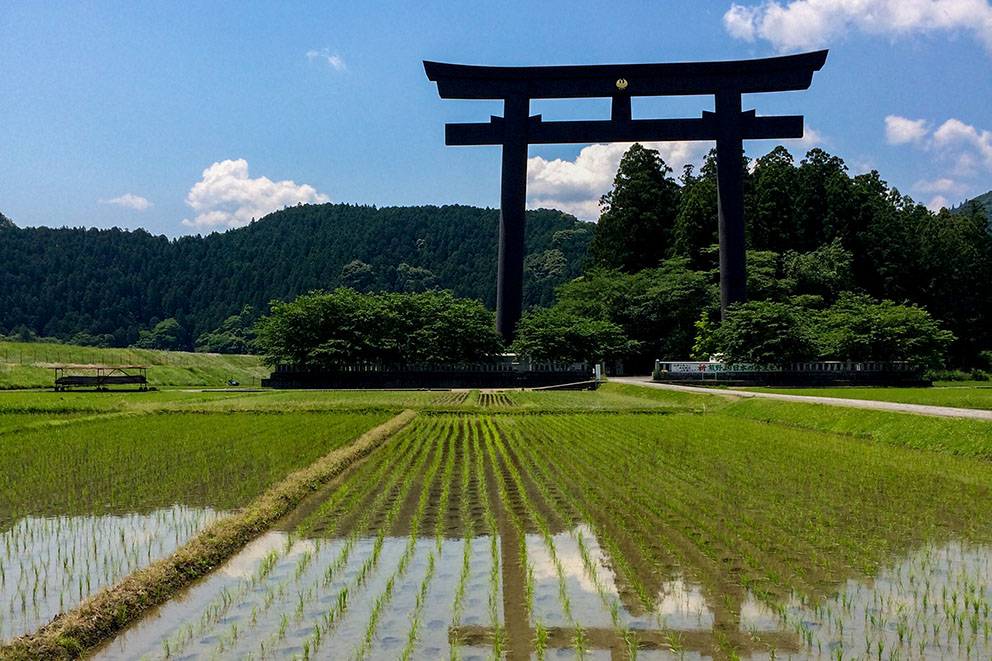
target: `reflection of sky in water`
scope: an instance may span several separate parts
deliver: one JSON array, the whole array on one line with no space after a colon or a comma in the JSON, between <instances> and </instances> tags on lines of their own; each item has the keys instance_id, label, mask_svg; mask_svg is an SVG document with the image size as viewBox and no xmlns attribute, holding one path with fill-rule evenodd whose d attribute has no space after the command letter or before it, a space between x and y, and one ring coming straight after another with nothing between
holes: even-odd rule
<instances>
[{"instance_id":1,"label":"reflection of sky in water","mask_svg":"<svg viewBox=\"0 0 992 661\"><path fill-rule=\"evenodd\" d=\"M71 609L87 596L116 583L126 576L173 552L220 515L212 510L175 505L144 514L66 516L22 518L0 535L0 640L31 632L50 621L57 613Z\"/></svg>"},{"instance_id":2,"label":"reflection of sky in water","mask_svg":"<svg viewBox=\"0 0 992 661\"><path fill-rule=\"evenodd\" d=\"M279 555L291 558L297 557L307 551L314 552L318 545L311 539L294 540L287 553L285 551L288 537L286 533L277 531L261 536L245 546L243 550L218 569L219 573L227 577L235 579L246 579L256 572L261 561L273 551L284 551ZM345 542L338 540L325 544L332 548L340 548Z\"/></svg>"},{"instance_id":3,"label":"reflection of sky in water","mask_svg":"<svg viewBox=\"0 0 992 661\"><path fill-rule=\"evenodd\" d=\"M805 608L798 599L789 604L787 617L791 626L805 628L809 633L811 644L810 656L816 658L833 658L839 651L844 658L863 657L930 659L988 659L992 654L992 547L982 545L972 546L959 542L952 542L939 546L928 544L880 571L874 580L861 581L849 579L834 598L824 601L817 609Z\"/></svg>"},{"instance_id":4,"label":"reflection of sky in water","mask_svg":"<svg viewBox=\"0 0 992 661\"><path fill-rule=\"evenodd\" d=\"M410 540L386 537L378 564L361 587L354 584L372 550L373 539L358 540L344 559L345 540L299 540L290 546L284 533L269 533L253 543L220 570L119 638L96 658L164 658L162 640L175 640L191 622L201 621L226 589L232 602L194 634L174 658L242 658L264 646L277 658L299 655L316 622L333 607L343 589L350 590L349 608L327 633L317 658L348 658L358 649L371 615ZM808 630L809 642L791 657L833 659L839 649L845 658L867 654L877 659L877 641L882 640L886 660L894 650L900 658L965 658L968 643L975 658L988 658L991 650L983 634L989 621L985 605L992 606L990 549L954 545L924 548L879 574L875 581L848 581L841 595L812 610L794 600L784 621L750 595L739 607L741 632L784 632L797 641ZM491 552L490 537L475 537L469 549L469 568L460 618L456 621L453 601L462 573L466 540L445 538L438 549L434 538L418 538L406 573L396 579L392 595L382 613L367 658L398 658L405 647L432 552L435 557L434 574L426 589L425 606L420 614L415 658L449 657L449 629L456 624L488 630L492 624L491 603L502 626L508 625L501 592L490 596ZM614 628L609 605L620 600L609 558L587 526L552 536L572 617L563 612L558 569L542 535L526 535L525 542L534 580L534 607L529 624L569 629L576 623L586 629ZM683 632L687 637L712 631L716 617L703 589L685 573L661 584L651 613L635 617L620 605L617 614L622 627L643 632ZM919 637L899 645L897 626L903 621L913 621L918 632L947 616L921 607L921 588L929 580L931 594L940 597L944 586L962 602L969 589L969 604L980 598L976 634L964 636L960 645L955 634L942 629L939 644L926 642L920 654ZM461 659L490 658L493 647L469 643L459 649ZM262 560L273 550L280 556L271 573L262 581L253 580ZM671 651L642 649L638 659L672 659ZM548 650L548 659L575 658L574 650ZM585 659L610 658L608 650L590 650ZM710 658L691 648L685 649L684 659ZM771 659L770 653L762 652L740 658ZM876 630L868 630L872 617L879 618ZM579 538L588 553L584 561ZM866 650L866 632L873 648ZM497 570L501 584L506 575Z\"/></svg>"},{"instance_id":5,"label":"reflection of sky in water","mask_svg":"<svg viewBox=\"0 0 992 661\"><path fill-rule=\"evenodd\" d=\"M346 540L298 540L288 546L286 533L274 532L262 536L214 573L130 628L94 656L98 659L173 658L206 659L242 659L253 653L257 658L263 644L270 658L300 657L313 628L338 602L338 596L347 588L349 606L326 633L319 653L310 658L347 658L360 646L370 616L408 545L409 538L385 537L378 563L361 586L355 584L374 548L374 539L356 540L346 559L342 561ZM448 657L448 630L453 621L453 598L461 577L465 546L462 539L444 539L439 552L434 538L418 538L404 575L395 580L391 598L381 613L376 636L368 652L368 658L398 658L405 647L420 588L427 573L430 553L435 553L435 573L429 582L418 635L419 658ZM488 626L491 556L490 537L475 537L470 547L470 566L461 613L461 624ZM280 554L270 573L260 581L257 574L262 561L272 550ZM497 617L503 621L502 604L497 601ZM487 658L489 650L481 649L481 658Z\"/></svg>"},{"instance_id":6,"label":"reflection of sky in water","mask_svg":"<svg viewBox=\"0 0 992 661\"><path fill-rule=\"evenodd\" d=\"M589 526L582 524L569 531L552 535L556 556L565 577L566 588L575 619L580 625L588 627L610 627L613 622L606 603L617 600L622 624L634 629L710 630L713 626L714 618L700 585L683 576L664 582L655 597L653 612L638 616L631 614L620 602L619 593L609 559ZM527 535L528 562L532 565L535 584L535 611L532 616L532 625L538 621L549 626L570 626L561 608L557 567L541 534ZM773 612L749 594L740 611L741 631L775 631L782 628ZM580 537L587 551L588 563L595 571L600 583L598 588L583 559L578 541Z\"/></svg>"}]
</instances>

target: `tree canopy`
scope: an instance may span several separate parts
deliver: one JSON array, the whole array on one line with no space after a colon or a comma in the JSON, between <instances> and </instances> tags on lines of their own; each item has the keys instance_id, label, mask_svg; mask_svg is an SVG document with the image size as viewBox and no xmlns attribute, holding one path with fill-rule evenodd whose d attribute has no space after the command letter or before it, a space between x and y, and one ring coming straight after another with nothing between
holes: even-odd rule
<instances>
[{"instance_id":1,"label":"tree canopy","mask_svg":"<svg viewBox=\"0 0 992 661\"><path fill-rule=\"evenodd\" d=\"M293 206L269 215L248 226L206 236L186 236L172 240L140 230L31 227L19 228L0 220L0 334L8 334L23 326L38 336L69 340L80 333L109 340L111 346L130 346L163 319L173 318L186 332L183 349L192 350L198 338L214 332L247 305L262 314L272 299L286 300L314 289L348 286L360 291L419 292L434 288L451 290L455 296L477 298L493 309L496 297L498 211L465 206L377 207L339 204ZM555 286L580 275L594 225L555 210L527 211L526 243L528 259L524 277L524 305L551 305Z\"/></svg>"},{"instance_id":2,"label":"tree canopy","mask_svg":"<svg viewBox=\"0 0 992 661\"><path fill-rule=\"evenodd\" d=\"M680 188L670 176L671 170L656 151L636 143L623 155L611 190L601 197L602 212L590 248L592 262L597 267L631 272L658 266L662 259L673 253L674 228L679 206Z\"/></svg>"},{"instance_id":3,"label":"tree canopy","mask_svg":"<svg viewBox=\"0 0 992 661\"><path fill-rule=\"evenodd\" d=\"M622 328L616 324L606 320L590 319L569 311L560 306L533 310L524 315L517 328L517 336L510 350L520 355L540 360L560 362L590 362L611 361L624 358L633 353L637 346L636 342L629 339Z\"/></svg>"},{"instance_id":4,"label":"tree canopy","mask_svg":"<svg viewBox=\"0 0 992 661\"><path fill-rule=\"evenodd\" d=\"M349 288L339 288L331 292L312 291L289 302L272 301L270 314L262 317L255 326L257 341L267 364L287 363L314 369L331 369L362 363L464 363L484 361L502 351L501 339L494 329L494 315L477 300L457 298L449 291L430 291L419 293L396 293L364 294Z\"/></svg>"}]
</instances>

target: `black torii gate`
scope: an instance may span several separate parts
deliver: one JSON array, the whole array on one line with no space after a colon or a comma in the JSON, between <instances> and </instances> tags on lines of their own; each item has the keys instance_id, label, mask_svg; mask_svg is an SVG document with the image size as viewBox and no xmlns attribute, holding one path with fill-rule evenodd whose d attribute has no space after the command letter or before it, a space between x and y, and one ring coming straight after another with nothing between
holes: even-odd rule
<instances>
[{"instance_id":1,"label":"black torii gate","mask_svg":"<svg viewBox=\"0 0 992 661\"><path fill-rule=\"evenodd\" d=\"M753 110L742 112L741 94L808 89L813 75L824 64L827 50L765 59L717 62L535 67L497 67L462 65L424 61L427 78L437 83L440 98L504 100L504 117L493 116L488 123L446 124L446 145L502 145L502 168L497 297L497 330L508 340L512 339L521 314L528 145L533 144L701 140L716 140L717 146L721 306L724 313L730 303L747 301L742 156L744 139L802 138L803 116L758 117ZM714 112L703 111L701 118L671 119L631 119L632 96L715 95ZM610 120L545 122L540 115L530 116L530 99L604 97L613 98Z\"/></svg>"}]
</instances>

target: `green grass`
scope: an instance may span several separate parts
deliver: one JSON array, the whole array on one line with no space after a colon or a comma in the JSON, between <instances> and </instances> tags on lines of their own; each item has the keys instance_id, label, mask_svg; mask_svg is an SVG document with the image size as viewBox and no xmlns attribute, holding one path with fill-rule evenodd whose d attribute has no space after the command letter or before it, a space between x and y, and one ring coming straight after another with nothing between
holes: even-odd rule
<instances>
[{"instance_id":1,"label":"green grass","mask_svg":"<svg viewBox=\"0 0 992 661\"><path fill-rule=\"evenodd\" d=\"M757 582L779 583L784 590L807 587L789 584L785 567L797 564L797 578L814 574L820 561L826 565L821 577L841 575L853 566L866 571L880 564L893 552L925 539L974 534L978 542L992 537L992 467L987 462L932 453L922 453L844 435L766 425L721 414L699 416L590 416L506 418L507 424L496 420L520 453L534 453L536 462L544 462L564 486L577 479L587 494L619 518L618 523L603 522L604 530L629 527L668 544L687 543L684 551L712 558L714 570L754 545L755 562L740 565ZM635 515L655 510L665 516L638 522ZM761 573L782 567L781 582ZM830 557L831 549L840 546L849 556Z\"/></svg>"},{"instance_id":2,"label":"green grass","mask_svg":"<svg viewBox=\"0 0 992 661\"><path fill-rule=\"evenodd\" d=\"M230 509L239 506L294 469L303 467L390 417L386 412L359 413L346 412L311 414L287 413L168 413L91 418L71 424L32 427L0 435L0 524L28 515L97 514L144 511L178 502L190 506Z\"/></svg>"},{"instance_id":3,"label":"green grass","mask_svg":"<svg viewBox=\"0 0 992 661\"><path fill-rule=\"evenodd\" d=\"M228 400L247 402L262 393L246 392L186 392L179 390L163 390L143 392L127 391L111 391L99 392L80 390L57 392L50 390L10 390L0 392L0 417L18 413L57 414L82 413L143 412L183 408L199 410L207 410L212 403ZM251 408L246 404L242 404L241 408Z\"/></svg>"},{"instance_id":4,"label":"green grass","mask_svg":"<svg viewBox=\"0 0 992 661\"><path fill-rule=\"evenodd\" d=\"M981 420L949 418L819 404L811 404L759 398L746 398L730 404L719 411L717 416L760 421L781 426L825 432L837 435L857 437L884 444L934 452L987 459L992 459L992 423Z\"/></svg>"},{"instance_id":5,"label":"green grass","mask_svg":"<svg viewBox=\"0 0 992 661\"><path fill-rule=\"evenodd\" d=\"M821 607L851 585L862 585L922 548L991 541L992 535L992 466L982 460L915 451L846 435L764 424L724 414L600 414L563 409L546 415L437 413L422 416L347 475L292 527L302 546L279 545L250 579L221 591L219 579L188 599L192 612L151 621L138 639L168 641L176 656L207 657L212 651L243 659L264 643L333 652L333 656L388 658L375 641L432 635L418 630L408 596L431 579L410 560L461 539L440 571L455 576L464 557L479 578L466 594L479 604L472 616L498 633L483 644L498 658L506 641L536 639L529 625L549 613L569 627L597 619L619 636L668 629L673 585L693 586L703 598L685 636L691 650L719 660L750 656L741 646L771 657L770 630L748 631L741 622L743 610L765 608L782 641L793 635L793 648L776 650L781 658L819 658L819 638L800 638L811 622L828 646L839 636L846 651L861 642L861 626L873 637L894 636L899 614L924 612L926 619L912 621L932 639L930 619L956 632L986 659L983 629L991 619L973 595L982 593L981 574L966 574L967 589L950 582L941 603L939 571L910 567L910 587L881 587L860 610ZM453 580L430 596L441 637L458 657L459 646L443 606L458 595ZM524 592L500 612L500 595L515 573ZM939 638L946 658L964 658L944 632ZM580 635L555 645L585 651ZM848 637L820 625L842 620ZM586 576L591 584L578 591L570 576ZM671 640L679 644L683 629L675 619ZM226 635L232 621L243 625L238 636ZM631 613L640 618L641 627L629 626ZM188 635L180 623L194 623Z\"/></svg>"},{"instance_id":6,"label":"green grass","mask_svg":"<svg viewBox=\"0 0 992 661\"><path fill-rule=\"evenodd\" d=\"M923 388L799 388L792 389L772 388L748 388L755 391L798 395L856 399L978 409L992 410L992 386L958 386L953 387Z\"/></svg>"},{"instance_id":7,"label":"green grass","mask_svg":"<svg viewBox=\"0 0 992 661\"><path fill-rule=\"evenodd\" d=\"M606 383L600 387L599 392L610 395L638 398L642 400L649 400L661 405L705 411L709 411L723 407L736 398L732 395L721 395L718 390L712 394L670 390L636 385L616 383Z\"/></svg>"},{"instance_id":8,"label":"green grass","mask_svg":"<svg viewBox=\"0 0 992 661\"><path fill-rule=\"evenodd\" d=\"M604 411L642 410L663 411L711 410L727 404L728 398L723 396L659 390L621 384L604 384L598 391L531 391L509 390L498 392L495 404L478 391L310 391L285 390L250 393L233 396L229 393L216 393L214 397L192 400L177 398L172 406L204 410L243 411L248 410L313 411L379 408L391 410L413 409L438 412L455 411L467 413L500 410L543 411L587 410ZM188 406L181 401L191 401ZM202 392L201 397L211 394Z\"/></svg>"},{"instance_id":9,"label":"green grass","mask_svg":"<svg viewBox=\"0 0 992 661\"><path fill-rule=\"evenodd\" d=\"M210 354L136 349L107 349L59 344L0 342L0 389L52 387L54 380L53 365L93 365L149 366L148 377L150 386L222 386L230 379L238 380L242 385L259 385L260 379L268 376L270 372L257 356Z\"/></svg>"},{"instance_id":10,"label":"green grass","mask_svg":"<svg viewBox=\"0 0 992 661\"><path fill-rule=\"evenodd\" d=\"M339 553L362 554L354 562L397 579L396 590L404 591L404 571L418 538L455 539L467 530L497 532L520 551L515 562L528 574L527 537L545 547L563 581L554 546L584 523L609 563L582 556L584 571L612 572L625 613L651 613L667 584L683 580L701 587L707 606L728 623L752 596L788 620L796 606L809 607L898 563L927 545L992 543L992 423L831 406L606 384L600 391L411 392L328 392L198 393L0 393L0 528L26 514L124 512L179 502L197 507L235 509L291 470L310 464L405 407L425 413L297 513L314 526L299 535L351 541L349 546L317 545L313 562L336 563L314 568L315 584L286 589L290 599L338 603L326 576L341 569ZM363 600L384 611L367 622L366 645L372 645L377 625L407 617L391 611L392 588L358 579L348 578L352 600ZM730 658L733 645L747 643L747 634L736 625L726 629L731 640L714 658ZM299 580L288 544L276 580ZM403 555L378 554L385 537L406 538ZM281 635L262 618L258 635ZM289 637L311 635L313 624L286 633ZM250 601L264 591L245 589L243 598ZM604 590L595 599L614 598Z\"/></svg>"}]
</instances>

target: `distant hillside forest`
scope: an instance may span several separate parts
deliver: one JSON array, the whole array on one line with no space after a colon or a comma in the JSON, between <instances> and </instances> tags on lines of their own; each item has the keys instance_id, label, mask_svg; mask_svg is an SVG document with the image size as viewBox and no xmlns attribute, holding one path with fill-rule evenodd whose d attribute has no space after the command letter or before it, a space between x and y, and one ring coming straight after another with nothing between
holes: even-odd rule
<instances>
[{"instance_id":1,"label":"distant hillside forest","mask_svg":"<svg viewBox=\"0 0 992 661\"><path fill-rule=\"evenodd\" d=\"M992 190L966 201L961 204L950 209L951 212L957 214L968 214L977 213L984 214L992 227Z\"/></svg>"},{"instance_id":2,"label":"distant hillside forest","mask_svg":"<svg viewBox=\"0 0 992 661\"><path fill-rule=\"evenodd\" d=\"M291 299L310 290L349 286L361 291L418 292L436 288L451 290L455 296L480 299L489 309L495 308L498 228L498 211L464 206L389 207L328 204L291 207L271 214L245 227L201 237L188 236L173 240L141 230L17 227L5 217L0 222L0 334L28 340L37 335L83 344L129 347L162 322L170 320L175 345L161 348L192 349L196 339L249 307L256 318L266 311L272 299ZM527 212L527 254L524 287L525 306L551 304L555 287L580 275L594 226L557 211L539 210Z\"/></svg>"},{"instance_id":3,"label":"distant hillside forest","mask_svg":"<svg viewBox=\"0 0 992 661\"><path fill-rule=\"evenodd\" d=\"M464 206L382 208L327 204L291 207L226 233L169 239L142 231L21 228L0 216L0 333L18 339L51 337L80 344L238 352L252 349L253 326L276 299L286 301L309 291L349 287L361 292L419 292L450 289L455 296L479 299L491 311L495 305L498 211ZM782 146L748 164L745 186L749 305L739 316L763 333L785 328L768 347L791 341L791 353L801 357L929 356L926 362L992 370L992 239L982 197L955 210L935 213L892 188L875 172L851 176L841 159L815 148L798 163ZM733 353L729 330L721 331L718 287L716 166L713 152L696 168L674 174L655 151L634 144L623 158L596 225L550 209L528 212L524 328L533 355L554 354L543 344L561 344L567 327L584 340L606 334L633 365L649 367L654 358ZM927 333L910 337L907 330L911 318ZM912 345L925 336L932 340L925 352ZM769 358L789 353L775 348Z\"/></svg>"}]
</instances>

